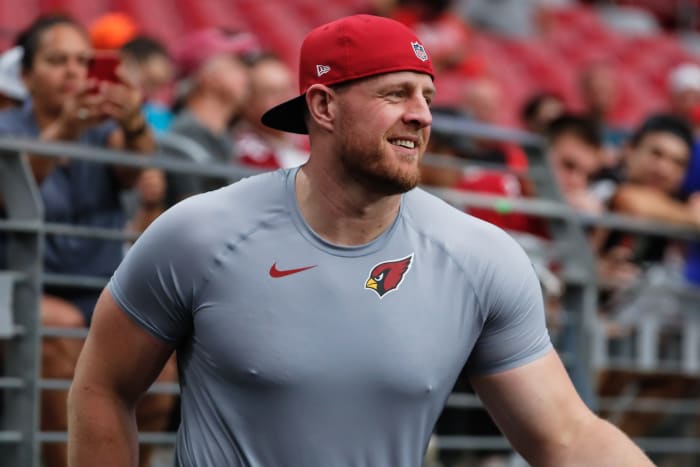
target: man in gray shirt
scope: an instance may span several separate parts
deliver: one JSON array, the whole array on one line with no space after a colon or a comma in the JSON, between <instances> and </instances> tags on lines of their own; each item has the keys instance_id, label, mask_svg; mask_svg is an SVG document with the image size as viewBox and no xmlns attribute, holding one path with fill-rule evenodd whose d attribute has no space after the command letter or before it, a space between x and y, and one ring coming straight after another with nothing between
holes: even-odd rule
<instances>
[{"instance_id":1,"label":"man in gray shirt","mask_svg":"<svg viewBox=\"0 0 700 467\"><path fill-rule=\"evenodd\" d=\"M512 443L533 465L642 466L652 464L621 432L592 414L579 399L547 336L539 285L525 253L505 232L460 212L416 187L431 124L430 104L435 94L432 65L428 54L411 30L389 19L358 14L312 30L301 47L300 96L270 109L262 118L268 126L310 135L312 150L309 162L300 168L265 174L189 199L162 215L133 247L101 297L70 395L70 459L72 467L135 465L133 406L173 350L178 349L182 390L182 420L178 433L175 462L180 466L327 467L334 466L420 467L432 428L462 367L466 364L478 394Z\"/></svg>"}]
</instances>

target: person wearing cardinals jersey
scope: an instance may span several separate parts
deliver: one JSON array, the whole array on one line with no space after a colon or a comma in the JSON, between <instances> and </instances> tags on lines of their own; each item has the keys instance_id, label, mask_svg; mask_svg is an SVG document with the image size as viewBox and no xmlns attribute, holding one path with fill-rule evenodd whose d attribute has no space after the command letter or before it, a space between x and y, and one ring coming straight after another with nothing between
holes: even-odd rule
<instances>
[{"instance_id":1,"label":"person wearing cardinals jersey","mask_svg":"<svg viewBox=\"0 0 700 467\"><path fill-rule=\"evenodd\" d=\"M130 250L100 298L69 397L69 457L71 466L135 466L133 407L173 350L177 350L181 380L181 417L175 453L177 466L322 467L335 466L420 466L432 429L462 368L466 366L477 393L515 448L534 466L644 466L652 463L625 435L590 412L577 395L547 335L539 284L525 253L503 230L462 213L417 187L420 161L430 135L430 105L436 93L430 56L412 31L391 19L358 14L319 26L303 40L300 63L300 95L265 112L262 122L277 129L310 135L311 156L304 166L262 174L179 203L156 220Z\"/></svg>"}]
</instances>

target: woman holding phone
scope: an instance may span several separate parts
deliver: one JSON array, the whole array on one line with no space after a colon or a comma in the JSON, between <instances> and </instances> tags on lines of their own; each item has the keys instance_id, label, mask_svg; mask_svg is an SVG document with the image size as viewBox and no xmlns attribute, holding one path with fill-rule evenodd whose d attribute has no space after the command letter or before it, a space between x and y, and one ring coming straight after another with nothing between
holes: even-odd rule
<instances>
[{"instance_id":1,"label":"woman holding phone","mask_svg":"<svg viewBox=\"0 0 700 467\"><path fill-rule=\"evenodd\" d=\"M140 110L142 100L140 91L117 73L117 81L97 80L88 77L88 69L94 55L88 35L82 26L68 16L52 15L38 18L17 38L17 45L23 46L22 77L30 97L22 108L0 112L0 135L35 138L45 141L74 142L147 154L155 150L154 138ZM132 186L140 172L134 169L71 159L55 159L29 153L28 160L41 193L47 221L84 226L118 229L124 226L126 219L120 203L120 190ZM118 241L50 235L46 235L44 251L44 270L51 273L109 277L122 259L122 243ZM59 327L79 327L89 325L98 290L87 288L46 287L41 302L42 326ZM73 338L44 338L42 345L42 377L70 379L83 342ZM42 430L61 431L66 430L66 391L45 391L42 395ZM66 451L63 444L46 444L44 448L44 464L48 467L65 467ZM168 404L160 404L165 422L169 415Z\"/></svg>"}]
</instances>

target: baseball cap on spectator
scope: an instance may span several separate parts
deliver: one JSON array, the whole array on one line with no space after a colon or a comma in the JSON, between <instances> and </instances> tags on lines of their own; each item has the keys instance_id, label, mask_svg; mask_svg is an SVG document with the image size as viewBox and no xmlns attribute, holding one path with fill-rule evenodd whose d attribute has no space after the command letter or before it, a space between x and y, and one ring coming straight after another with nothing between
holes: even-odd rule
<instances>
[{"instance_id":1,"label":"baseball cap on spectator","mask_svg":"<svg viewBox=\"0 0 700 467\"><path fill-rule=\"evenodd\" d=\"M127 42L135 37L139 32L139 28L135 21L127 14L118 12L111 12L103 15L89 25L88 29L92 45L95 49L104 49L111 50L118 49Z\"/></svg>"},{"instance_id":2,"label":"baseball cap on spectator","mask_svg":"<svg viewBox=\"0 0 700 467\"><path fill-rule=\"evenodd\" d=\"M311 31L306 37L301 47L299 73L300 95L276 106L266 112L262 117L262 123L274 129L307 135L308 131L304 118L304 112L306 107L305 94L309 87L315 84L332 85L381 74L400 71L412 71L429 74L434 80L434 73L431 59L421 42L410 28L392 19L376 16L360 14L346 17L323 25Z\"/></svg>"},{"instance_id":3,"label":"baseball cap on spectator","mask_svg":"<svg viewBox=\"0 0 700 467\"><path fill-rule=\"evenodd\" d=\"M193 32L182 38L175 46L173 54L180 76L189 76L196 72L205 62L217 55L228 53L238 56L259 53L261 48L256 36L248 32L231 32L217 28L210 28Z\"/></svg>"},{"instance_id":4,"label":"baseball cap on spectator","mask_svg":"<svg viewBox=\"0 0 700 467\"><path fill-rule=\"evenodd\" d=\"M668 88L671 93L676 93L689 90L700 92L700 66L692 63L685 63L680 65L679 65L670 72L668 79Z\"/></svg>"},{"instance_id":5,"label":"baseball cap on spectator","mask_svg":"<svg viewBox=\"0 0 700 467\"><path fill-rule=\"evenodd\" d=\"M23 47L17 46L0 53L0 94L19 101L24 100L27 96L27 91L21 79L21 62L23 54Z\"/></svg>"}]
</instances>

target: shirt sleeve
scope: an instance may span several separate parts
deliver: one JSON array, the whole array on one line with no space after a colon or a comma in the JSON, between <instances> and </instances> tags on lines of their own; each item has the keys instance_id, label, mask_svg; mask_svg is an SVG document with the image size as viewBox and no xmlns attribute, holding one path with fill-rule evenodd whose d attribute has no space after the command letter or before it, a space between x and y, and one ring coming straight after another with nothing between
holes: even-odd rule
<instances>
[{"instance_id":1,"label":"shirt sleeve","mask_svg":"<svg viewBox=\"0 0 700 467\"><path fill-rule=\"evenodd\" d=\"M531 262L520 246L511 238L502 232L504 240L493 247L491 251L499 252L483 268L478 289L482 291L479 300L485 316L482 331L468 360L467 367L470 374L485 374L496 373L518 367L535 360L547 353L552 347L545 320L545 315L541 287Z\"/></svg>"},{"instance_id":2,"label":"shirt sleeve","mask_svg":"<svg viewBox=\"0 0 700 467\"><path fill-rule=\"evenodd\" d=\"M193 315L198 305L197 298L208 277L207 256L202 251L209 237L203 229L198 229L192 219L199 206L197 200L192 199L180 204L162 214L141 236L130 249L108 284L109 291L123 311L153 335L162 340L176 344L191 332Z\"/></svg>"}]
</instances>

